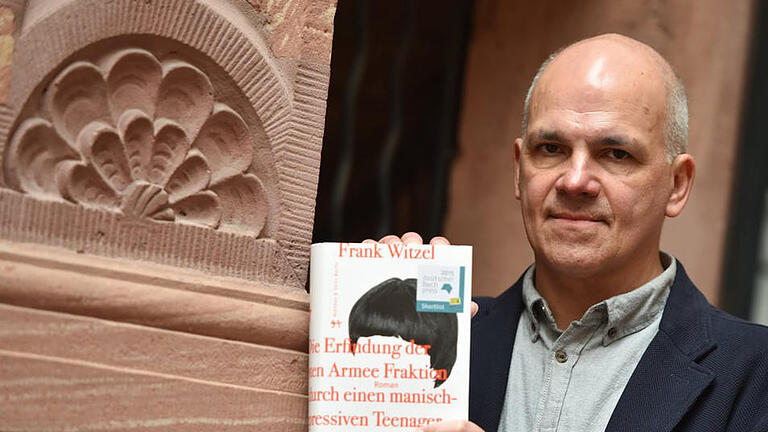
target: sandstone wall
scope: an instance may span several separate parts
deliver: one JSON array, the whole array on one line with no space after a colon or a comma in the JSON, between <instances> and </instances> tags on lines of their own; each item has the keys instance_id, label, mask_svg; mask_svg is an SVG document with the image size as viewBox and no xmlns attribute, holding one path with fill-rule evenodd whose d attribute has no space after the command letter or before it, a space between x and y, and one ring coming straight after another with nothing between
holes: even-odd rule
<instances>
[{"instance_id":1,"label":"sandstone wall","mask_svg":"<svg viewBox=\"0 0 768 432\"><path fill-rule=\"evenodd\" d=\"M306 383L308 319L307 270L328 84L335 0L246 1L242 0L0 0L0 345L0 430L112 430L158 428L164 430L306 430Z\"/></svg>"}]
</instances>

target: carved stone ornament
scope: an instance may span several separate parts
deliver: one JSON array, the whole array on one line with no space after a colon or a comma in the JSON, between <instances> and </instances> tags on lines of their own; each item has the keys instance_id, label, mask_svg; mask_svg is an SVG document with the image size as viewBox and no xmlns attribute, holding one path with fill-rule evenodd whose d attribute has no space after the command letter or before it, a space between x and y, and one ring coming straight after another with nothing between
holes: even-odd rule
<instances>
[{"instance_id":1,"label":"carved stone ornament","mask_svg":"<svg viewBox=\"0 0 768 432\"><path fill-rule=\"evenodd\" d=\"M269 208L263 183L250 170L254 155L254 145L251 132L242 117L230 107L217 101L210 79L198 68L179 58L160 59L144 49L126 48L113 53L98 65L88 61L74 61L53 78L41 100L40 114L28 118L21 123L10 139L4 166L5 181L13 188L41 200L66 201L88 207L104 209L132 217L202 226L227 231L259 235L265 225Z\"/></svg>"}]
</instances>

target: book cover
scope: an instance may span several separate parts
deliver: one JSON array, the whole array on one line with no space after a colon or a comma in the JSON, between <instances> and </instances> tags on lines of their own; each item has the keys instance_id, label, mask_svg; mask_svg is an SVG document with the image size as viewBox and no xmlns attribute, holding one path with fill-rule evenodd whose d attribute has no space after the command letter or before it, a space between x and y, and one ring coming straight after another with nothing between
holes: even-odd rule
<instances>
[{"instance_id":1,"label":"book cover","mask_svg":"<svg viewBox=\"0 0 768 432\"><path fill-rule=\"evenodd\" d=\"M310 273L309 408L309 431L413 431L426 424L451 419L466 419L468 415L470 312L472 250L471 246L332 243L312 244Z\"/></svg>"}]
</instances>

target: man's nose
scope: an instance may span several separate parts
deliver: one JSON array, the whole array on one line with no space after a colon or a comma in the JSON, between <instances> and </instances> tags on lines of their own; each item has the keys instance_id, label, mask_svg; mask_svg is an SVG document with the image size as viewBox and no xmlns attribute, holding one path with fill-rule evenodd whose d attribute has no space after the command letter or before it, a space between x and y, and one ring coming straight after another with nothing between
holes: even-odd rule
<instances>
[{"instance_id":1,"label":"man's nose","mask_svg":"<svg viewBox=\"0 0 768 432\"><path fill-rule=\"evenodd\" d=\"M570 157L566 169L558 179L555 185L557 192L559 193L577 196L592 197L597 197L600 192L600 183L595 176L589 154L585 152L573 152Z\"/></svg>"}]
</instances>

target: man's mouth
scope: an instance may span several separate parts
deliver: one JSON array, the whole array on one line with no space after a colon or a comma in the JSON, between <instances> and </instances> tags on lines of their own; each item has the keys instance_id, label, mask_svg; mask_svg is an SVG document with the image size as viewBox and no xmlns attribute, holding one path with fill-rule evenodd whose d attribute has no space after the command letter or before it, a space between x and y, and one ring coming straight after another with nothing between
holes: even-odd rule
<instances>
[{"instance_id":1,"label":"man's mouth","mask_svg":"<svg viewBox=\"0 0 768 432\"><path fill-rule=\"evenodd\" d=\"M585 225L597 223L601 223L605 222L605 218L591 214L586 213L570 212L553 212L548 217L556 220L560 222L568 223L578 225Z\"/></svg>"}]
</instances>

